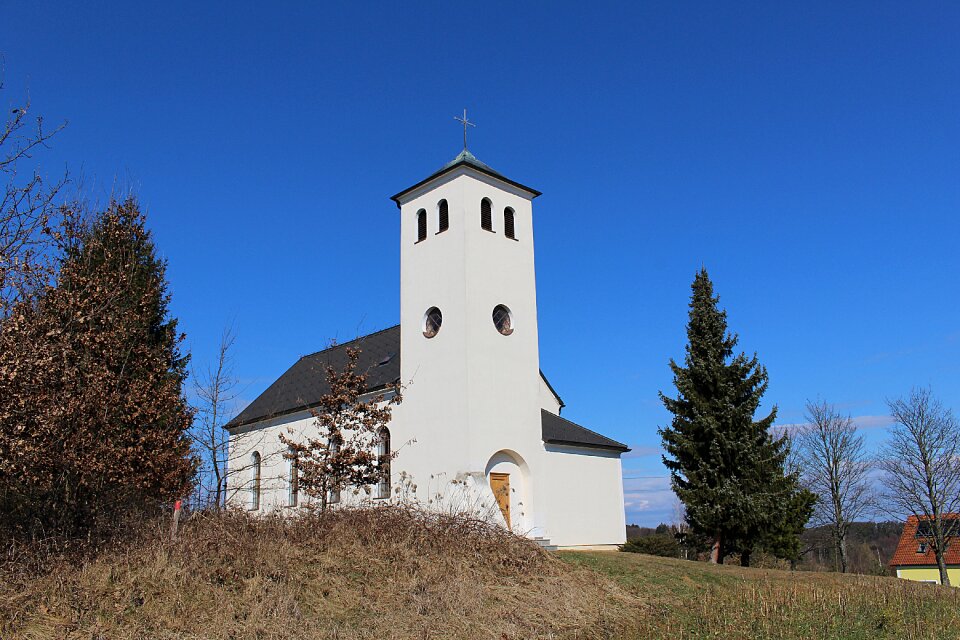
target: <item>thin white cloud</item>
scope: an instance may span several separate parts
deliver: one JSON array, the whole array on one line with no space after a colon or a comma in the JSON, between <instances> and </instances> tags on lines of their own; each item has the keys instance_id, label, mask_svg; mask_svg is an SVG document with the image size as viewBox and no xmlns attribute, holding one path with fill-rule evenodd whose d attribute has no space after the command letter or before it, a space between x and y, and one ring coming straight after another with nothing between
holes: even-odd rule
<instances>
[{"instance_id":1,"label":"thin white cloud","mask_svg":"<svg viewBox=\"0 0 960 640\"><path fill-rule=\"evenodd\" d=\"M889 426L895 422L890 415L864 415L851 417L854 423L859 429L871 429ZM774 431L787 432L794 432L811 424L805 422L803 423L796 423L778 424L773 426Z\"/></svg>"},{"instance_id":2,"label":"thin white cloud","mask_svg":"<svg viewBox=\"0 0 960 640\"><path fill-rule=\"evenodd\" d=\"M809 425L809 423L785 423L783 424L775 424L771 427L771 431L778 435L784 433L793 433Z\"/></svg>"},{"instance_id":3,"label":"thin white cloud","mask_svg":"<svg viewBox=\"0 0 960 640\"><path fill-rule=\"evenodd\" d=\"M641 526L655 526L661 522L668 522L672 520L675 510L676 498L673 492L668 487L629 489L624 492L624 503L627 522L633 524L637 524Z\"/></svg>"},{"instance_id":4,"label":"thin white cloud","mask_svg":"<svg viewBox=\"0 0 960 640\"><path fill-rule=\"evenodd\" d=\"M623 472L624 504L628 522L645 526L656 526L659 522L669 520L674 509L676 498L671 488L670 478L664 470L646 471L627 469Z\"/></svg>"},{"instance_id":5,"label":"thin white cloud","mask_svg":"<svg viewBox=\"0 0 960 640\"><path fill-rule=\"evenodd\" d=\"M671 485L669 476L632 474L625 472L623 479L624 486L626 490L670 490Z\"/></svg>"},{"instance_id":6,"label":"thin white cloud","mask_svg":"<svg viewBox=\"0 0 960 640\"><path fill-rule=\"evenodd\" d=\"M623 458L638 458L656 455L662 455L663 451L660 447L635 445L631 447L631 451L621 456Z\"/></svg>"},{"instance_id":7,"label":"thin white cloud","mask_svg":"<svg viewBox=\"0 0 960 640\"><path fill-rule=\"evenodd\" d=\"M852 418L854 422L859 428L866 429L881 427L885 427L894 424L894 419L888 415L868 415L866 416L860 416Z\"/></svg>"}]
</instances>

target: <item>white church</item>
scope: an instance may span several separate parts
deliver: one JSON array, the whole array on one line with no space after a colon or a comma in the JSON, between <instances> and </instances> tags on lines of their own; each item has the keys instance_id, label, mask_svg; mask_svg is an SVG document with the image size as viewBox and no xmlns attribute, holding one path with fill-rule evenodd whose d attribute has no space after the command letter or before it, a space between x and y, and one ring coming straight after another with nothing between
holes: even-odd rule
<instances>
[{"instance_id":1,"label":"white church","mask_svg":"<svg viewBox=\"0 0 960 640\"><path fill-rule=\"evenodd\" d=\"M390 480L368 492L344 491L330 501L413 500L443 508L486 508L487 516L549 548L599 547L625 542L625 520L620 458L627 446L560 417L564 403L540 370L534 257L533 200L541 193L503 176L465 150L427 178L393 196L401 217L400 324L302 358L229 423L230 503L262 512L303 507L306 496L298 495L295 466L284 457L280 434L317 434L310 410L326 390L325 367L345 364L348 345L361 349L360 368L367 372L371 395L400 381L404 400L395 408L383 448L396 447L396 456L390 464Z\"/></svg>"}]
</instances>

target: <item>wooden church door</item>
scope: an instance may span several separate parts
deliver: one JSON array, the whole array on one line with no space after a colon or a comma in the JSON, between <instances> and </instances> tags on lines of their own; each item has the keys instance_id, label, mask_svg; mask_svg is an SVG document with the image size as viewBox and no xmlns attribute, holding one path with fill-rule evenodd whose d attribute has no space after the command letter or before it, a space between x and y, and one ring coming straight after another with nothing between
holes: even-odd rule
<instances>
[{"instance_id":1,"label":"wooden church door","mask_svg":"<svg viewBox=\"0 0 960 640\"><path fill-rule=\"evenodd\" d=\"M510 497L509 474L503 473L490 473L490 486L496 498L498 505L507 524L508 528L512 528L510 514Z\"/></svg>"}]
</instances>

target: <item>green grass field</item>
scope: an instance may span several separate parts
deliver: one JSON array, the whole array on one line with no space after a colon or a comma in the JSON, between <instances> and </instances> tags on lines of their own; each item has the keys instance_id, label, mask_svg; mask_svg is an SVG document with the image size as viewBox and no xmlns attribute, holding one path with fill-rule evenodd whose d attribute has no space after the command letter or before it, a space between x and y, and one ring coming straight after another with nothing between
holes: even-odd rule
<instances>
[{"instance_id":1,"label":"green grass field","mask_svg":"<svg viewBox=\"0 0 960 640\"><path fill-rule=\"evenodd\" d=\"M562 560L578 567L593 569L611 578L645 605L646 611L636 632L639 637L657 638L804 639L865 639L960 638L960 589L908 582L891 578L744 568L732 566L714 566L704 563L617 552L559 552Z\"/></svg>"}]
</instances>

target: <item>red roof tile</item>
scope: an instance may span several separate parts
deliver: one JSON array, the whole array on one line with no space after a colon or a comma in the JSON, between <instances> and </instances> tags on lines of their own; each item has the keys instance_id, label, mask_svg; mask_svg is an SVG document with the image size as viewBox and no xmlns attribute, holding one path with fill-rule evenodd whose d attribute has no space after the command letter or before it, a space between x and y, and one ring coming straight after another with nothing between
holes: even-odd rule
<instances>
[{"instance_id":1,"label":"red roof tile","mask_svg":"<svg viewBox=\"0 0 960 640\"><path fill-rule=\"evenodd\" d=\"M906 521L897 549L888 565L893 566L918 566L931 565L936 566L936 559L932 549L928 547L925 553L917 553L922 540L916 537L919 521L917 517L910 515ZM960 540L948 546L945 556L946 565L960 565ZM944 514L944 518L960 519L960 514L956 513Z\"/></svg>"}]
</instances>

